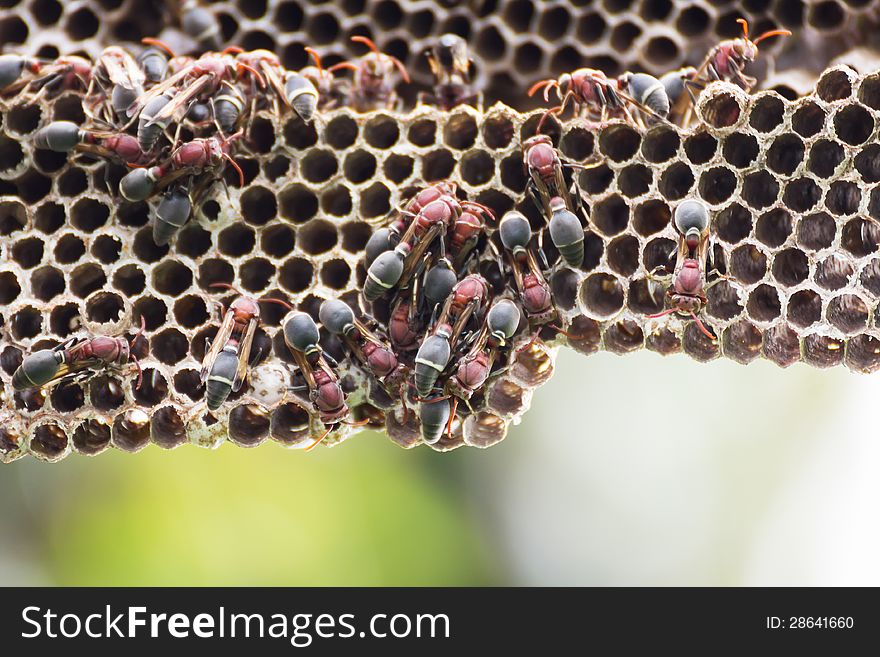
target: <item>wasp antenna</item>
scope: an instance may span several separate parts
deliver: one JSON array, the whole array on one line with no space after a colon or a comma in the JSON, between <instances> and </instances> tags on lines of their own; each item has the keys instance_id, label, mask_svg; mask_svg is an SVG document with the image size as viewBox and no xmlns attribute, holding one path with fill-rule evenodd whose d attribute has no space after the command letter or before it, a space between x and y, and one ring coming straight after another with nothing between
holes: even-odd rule
<instances>
[{"instance_id":1,"label":"wasp antenna","mask_svg":"<svg viewBox=\"0 0 880 657\"><path fill-rule=\"evenodd\" d=\"M398 69L400 73L406 83L410 83L411 81L410 77L406 68L400 60L395 57L388 55L391 60Z\"/></svg>"},{"instance_id":2,"label":"wasp antenna","mask_svg":"<svg viewBox=\"0 0 880 657\"><path fill-rule=\"evenodd\" d=\"M783 29L776 29L764 33L752 42L756 45L761 41L767 38L775 36L789 36L792 34L789 30Z\"/></svg>"},{"instance_id":3,"label":"wasp antenna","mask_svg":"<svg viewBox=\"0 0 880 657\"><path fill-rule=\"evenodd\" d=\"M235 161L228 153L224 153L223 156L233 167L237 171L239 178L241 187L245 187L245 181L243 172L239 165Z\"/></svg>"},{"instance_id":4,"label":"wasp antenna","mask_svg":"<svg viewBox=\"0 0 880 657\"><path fill-rule=\"evenodd\" d=\"M322 61L320 56L315 50L310 47L304 47L304 51L310 55L314 61L319 71L323 71Z\"/></svg>"},{"instance_id":5,"label":"wasp antenna","mask_svg":"<svg viewBox=\"0 0 880 657\"><path fill-rule=\"evenodd\" d=\"M236 65L239 75L243 69L249 72L254 76L258 83L261 89L265 89L266 85L265 81L261 73L249 65L241 62L237 62Z\"/></svg>"},{"instance_id":6,"label":"wasp antenna","mask_svg":"<svg viewBox=\"0 0 880 657\"><path fill-rule=\"evenodd\" d=\"M294 310L293 306L284 300L272 297L264 297L257 300L260 302L274 303L280 305L290 311Z\"/></svg>"},{"instance_id":7,"label":"wasp antenna","mask_svg":"<svg viewBox=\"0 0 880 657\"><path fill-rule=\"evenodd\" d=\"M351 37L352 41L364 44L372 51L377 54L381 54L378 48L374 42L370 38L363 36L358 35Z\"/></svg>"},{"instance_id":8,"label":"wasp antenna","mask_svg":"<svg viewBox=\"0 0 880 657\"><path fill-rule=\"evenodd\" d=\"M226 289L231 290L235 292L240 295L243 294L236 287L231 284L223 282L215 282L209 284L209 287L214 287Z\"/></svg>"},{"instance_id":9,"label":"wasp antenna","mask_svg":"<svg viewBox=\"0 0 880 657\"><path fill-rule=\"evenodd\" d=\"M176 56L172 49L164 42L158 39L150 37L146 37L141 39L141 43L147 45L156 47L162 50L167 53L170 57L174 58Z\"/></svg>"},{"instance_id":10,"label":"wasp antenna","mask_svg":"<svg viewBox=\"0 0 880 657\"><path fill-rule=\"evenodd\" d=\"M546 79L535 83L528 91L527 94L530 97L534 95L538 90L549 85L554 84L555 80L550 79Z\"/></svg>"},{"instance_id":11,"label":"wasp antenna","mask_svg":"<svg viewBox=\"0 0 880 657\"><path fill-rule=\"evenodd\" d=\"M452 438L452 426L456 415L458 402L458 398L454 396L453 400L450 416L448 423L447 422L446 432L450 439Z\"/></svg>"},{"instance_id":12,"label":"wasp antenna","mask_svg":"<svg viewBox=\"0 0 880 657\"><path fill-rule=\"evenodd\" d=\"M326 438L332 430L336 424L331 424L321 436L310 444L304 451L308 452L312 450Z\"/></svg>"},{"instance_id":13,"label":"wasp antenna","mask_svg":"<svg viewBox=\"0 0 880 657\"><path fill-rule=\"evenodd\" d=\"M717 337L711 333L707 330L704 324L694 312L689 313L696 323L700 331L705 335L712 341L717 341Z\"/></svg>"},{"instance_id":14,"label":"wasp antenna","mask_svg":"<svg viewBox=\"0 0 880 657\"><path fill-rule=\"evenodd\" d=\"M226 47L221 53L225 55L234 54L239 54L245 52L243 48L239 46L232 45Z\"/></svg>"},{"instance_id":15,"label":"wasp antenna","mask_svg":"<svg viewBox=\"0 0 880 657\"><path fill-rule=\"evenodd\" d=\"M748 21L743 18L739 18L735 21L742 25L744 38L747 40L749 39L749 34Z\"/></svg>"},{"instance_id":16,"label":"wasp antenna","mask_svg":"<svg viewBox=\"0 0 880 657\"><path fill-rule=\"evenodd\" d=\"M671 308L658 313L653 314L646 316L650 319L660 318L673 313L677 312L678 308Z\"/></svg>"},{"instance_id":17,"label":"wasp antenna","mask_svg":"<svg viewBox=\"0 0 880 657\"><path fill-rule=\"evenodd\" d=\"M361 420L356 422L345 422L346 425L353 427L359 427L367 425L370 421L370 419L369 418L365 418Z\"/></svg>"},{"instance_id":18,"label":"wasp antenna","mask_svg":"<svg viewBox=\"0 0 880 657\"><path fill-rule=\"evenodd\" d=\"M346 61L347 62L341 62L331 66L326 70L329 72L334 72L338 70L345 69L349 69L354 71L358 71L358 67L354 64Z\"/></svg>"}]
</instances>

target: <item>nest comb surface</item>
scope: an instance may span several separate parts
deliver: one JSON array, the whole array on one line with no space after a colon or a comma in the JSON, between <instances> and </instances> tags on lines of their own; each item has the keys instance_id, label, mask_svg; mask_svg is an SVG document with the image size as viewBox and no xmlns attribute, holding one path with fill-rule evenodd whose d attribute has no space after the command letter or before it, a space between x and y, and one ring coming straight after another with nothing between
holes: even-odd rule
<instances>
[{"instance_id":1,"label":"nest comb surface","mask_svg":"<svg viewBox=\"0 0 880 657\"><path fill-rule=\"evenodd\" d=\"M337 2L289 0L223 0L201 3L218 18L222 43L238 45L248 50L264 48L278 53L287 69L299 69L308 63L302 46L313 46L330 63L362 55L365 48L348 40L354 34L371 36L379 47L403 60L424 89L431 82L424 51L438 35L451 31L468 39L479 62L479 77L489 102L500 100L520 110L529 103L523 92L535 81L589 65L613 77L627 70L660 74L684 65L699 65L708 49L723 39L740 37L743 29L735 20L746 17L755 36L768 29L785 28L794 32L791 39L762 44L762 49L779 55L774 64L781 73L768 76L768 84L789 95L804 91L804 78L811 80L837 55L853 45L870 45L870 35L877 32L877 2L873 0L751 0L744 2L705 0L678 2L667 0L342 0ZM181 49L192 48L194 43L180 32L173 8L180 2L157 3L152 0L4 0L0 5L0 41L6 49L49 57L80 51L96 58L107 44L136 44L141 38L159 35ZM413 101L418 87L400 90Z\"/></svg>"},{"instance_id":2,"label":"nest comb surface","mask_svg":"<svg viewBox=\"0 0 880 657\"><path fill-rule=\"evenodd\" d=\"M209 286L226 281L249 293L283 297L315 315L321 300L336 295L353 302L365 277L360 252L371 232L370 219L382 217L427 181L451 178L467 194L500 214L516 206L538 227L542 221L525 189L520 143L534 132L540 113L523 115L499 105L482 114L468 107L444 114L427 107L408 114L332 112L309 127L297 119L260 115L248 153L239 153L246 175L245 188L217 186L171 249L152 243L148 203L116 203L99 164L85 164L32 148L28 136L52 118L69 117L79 98L67 95L45 105L3 107L0 147L0 231L4 235L0 287L5 344L0 355L3 390L1 449L5 460L29 453L53 461L74 450L91 455L110 446L136 451L152 441L168 448L187 441L214 446L226 438L245 446L271 439L294 446L308 441L308 416L283 394L289 357L278 327L281 313L267 309L258 339L263 355L249 382L215 417L204 412L197 368L219 321L213 299L229 299ZM597 131L580 119L549 125L561 151L572 162L600 162L577 175L590 217L584 264L577 270L558 268L549 280L571 338L559 338L580 352L653 350L665 354L683 352L700 361L726 356L742 363L763 357L785 367L800 360L820 368L840 364L865 373L880 367L875 311L880 293L880 257L876 253L880 215L879 74L860 76L842 66L825 72L812 95L791 103L771 91L750 96L725 83L715 83L700 97L701 126L687 131L660 125L644 133L616 121ZM65 339L79 327L110 334L131 328L132 313L145 316L150 353L143 361L146 384L136 391L130 378L99 377L87 384L13 394L10 377L25 351ZM720 338L709 341L692 321L647 318L663 307L650 292L647 274L667 258L676 237L669 218L677 200L699 196L711 207L713 251L728 276L709 289L705 321ZM489 390L477 412L436 448L494 444L527 407L533 390L552 375L553 348L535 342ZM382 401L363 393L354 369L346 375L354 406L405 447L419 443L414 426L404 426L398 409L383 419Z\"/></svg>"}]
</instances>

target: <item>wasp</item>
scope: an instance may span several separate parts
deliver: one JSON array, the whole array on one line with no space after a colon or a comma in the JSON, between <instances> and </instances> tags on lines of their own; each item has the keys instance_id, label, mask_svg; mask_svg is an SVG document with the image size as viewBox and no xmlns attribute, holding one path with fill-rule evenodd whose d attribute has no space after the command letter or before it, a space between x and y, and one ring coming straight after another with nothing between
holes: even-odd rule
<instances>
[{"instance_id":1,"label":"wasp","mask_svg":"<svg viewBox=\"0 0 880 657\"><path fill-rule=\"evenodd\" d=\"M79 379L87 380L98 374L102 370L122 371L124 366L132 361L138 373L136 388L140 388L142 381L142 371L138 360L133 351L136 343L142 336L146 326L142 316L140 328L130 342L121 337L95 336L83 339L73 338L51 349L38 350L25 358L13 374L12 383L16 391L53 385L65 380Z\"/></svg>"},{"instance_id":2,"label":"wasp","mask_svg":"<svg viewBox=\"0 0 880 657\"><path fill-rule=\"evenodd\" d=\"M504 215L499 226L500 237L508 258L516 289L527 318L531 325L538 326L550 323L557 317L557 312L553 304L549 286L542 273L533 250L529 245L532 237L531 227L526 217L517 211L511 210Z\"/></svg>"},{"instance_id":3,"label":"wasp","mask_svg":"<svg viewBox=\"0 0 880 657\"><path fill-rule=\"evenodd\" d=\"M64 91L73 90L87 91L91 83L93 68L92 62L82 57L70 55L60 57L50 63L44 64L39 66L35 77L26 82L20 87L23 94L28 94L28 102L35 102L44 95L57 95ZM34 70L32 66L26 67L29 71ZM17 85L11 85L13 91ZM32 90L36 92L31 95Z\"/></svg>"},{"instance_id":4,"label":"wasp","mask_svg":"<svg viewBox=\"0 0 880 657\"><path fill-rule=\"evenodd\" d=\"M675 313L693 318L701 332L709 338L715 340L715 336L707 330L698 315L707 302L705 292L710 239L709 222L709 210L700 200L688 199L679 204L674 213L674 226L679 235L676 259L672 276L672 284L665 293L670 307L664 311L648 316L652 319Z\"/></svg>"},{"instance_id":5,"label":"wasp","mask_svg":"<svg viewBox=\"0 0 880 657\"><path fill-rule=\"evenodd\" d=\"M61 152L79 151L117 160L127 164L138 164L145 160L145 155L141 149L136 138L123 132L117 133L84 130L74 123L67 121L53 121L36 132L33 138L35 147Z\"/></svg>"},{"instance_id":6,"label":"wasp","mask_svg":"<svg viewBox=\"0 0 880 657\"><path fill-rule=\"evenodd\" d=\"M348 101L357 112L367 112L378 109L396 109L399 103L395 88L396 84L395 69L406 84L410 83L410 77L403 63L395 57L382 53L371 39L363 36L352 36L351 41L366 45L371 51L359 59L357 63L343 62L333 65L328 69L331 73L342 69L349 69L354 71Z\"/></svg>"},{"instance_id":7,"label":"wasp","mask_svg":"<svg viewBox=\"0 0 880 657\"><path fill-rule=\"evenodd\" d=\"M206 387L206 403L209 410L215 411L222 405L231 393L239 390L246 379L249 364L254 360L251 353L257 328L260 324L260 303L267 302L276 303L290 309L290 305L280 299L268 298L256 299L239 293L223 314L223 319L214 340L208 344L208 350L204 358L200 374L201 381ZM233 287L224 283L213 283L211 287L222 287L235 291Z\"/></svg>"},{"instance_id":8,"label":"wasp","mask_svg":"<svg viewBox=\"0 0 880 657\"><path fill-rule=\"evenodd\" d=\"M86 98L95 97L95 86L100 87L101 93L95 102L90 103L90 112L105 99L109 97L112 116L106 116L104 120L112 120L113 115L118 119L125 119L128 108L135 103L144 90L146 75L133 56L127 51L117 46L109 46L103 50L99 58L92 69L88 88L86 92Z\"/></svg>"},{"instance_id":9,"label":"wasp","mask_svg":"<svg viewBox=\"0 0 880 657\"><path fill-rule=\"evenodd\" d=\"M0 57L0 93L4 94L9 93L15 93L21 89L27 83L29 79L22 80L22 76L26 73L36 77L47 63L42 60L36 58L13 54L2 54Z\"/></svg>"},{"instance_id":10,"label":"wasp","mask_svg":"<svg viewBox=\"0 0 880 657\"><path fill-rule=\"evenodd\" d=\"M349 416L349 408L346 402L346 396L333 369L328 361L329 355L324 353L318 343L320 335L317 326L311 316L301 310L289 313L283 327L284 340L293 358L305 381L305 386L293 387L294 391L307 390L310 404L320 420L327 429L307 447L306 451L313 449L325 439L333 429ZM357 424L365 424L368 420Z\"/></svg>"},{"instance_id":11,"label":"wasp","mask_svg":"<svg viewBox=\"0 0 880 657\"><path fill-rule=\"evenodd\" d=\"M472 103L480 98L480 94L474 89L472 79L474 63L469 54L466 41L455 34L443 34L427 53L427 58L434 80L433 101L441 110L448 111L459 105Z\"/></svg>"},{"instance_id":12,"label":"wasp","mask_svg":"<svg viewBox=\"0 0 880 657\"><path fill-rule=\"evenodd\" d=\"M538 130L549 116L563 113L570 100L577 116L585 111L588 116L603 123L609 118L621 116L631 124L638 126L642 124L636 116L630 111L631 107L659 121L665 121L665 118L627 93L627 78L622 82L613 78L609 78L599 69L582 68L570 73L565 73L556 80L547 78L536 83L527 91L530 97L543 88L544 101L549 101L549 94L554 88L560 101L559 105L547 111L542 118Z\"/></svg>"}]
</instances>

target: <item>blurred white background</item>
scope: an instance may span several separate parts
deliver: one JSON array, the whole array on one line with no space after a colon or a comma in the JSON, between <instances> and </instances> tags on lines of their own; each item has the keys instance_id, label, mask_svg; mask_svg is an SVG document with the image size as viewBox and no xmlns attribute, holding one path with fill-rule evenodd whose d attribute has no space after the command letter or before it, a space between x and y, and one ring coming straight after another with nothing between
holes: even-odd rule
<instances>
[{"instance_id":1,"label":"blurred white background","mask_svg":"<svg viewBox=\"0 0 880 657\"><path fill-rule=\"evenodd\" d=\"M703 365L680 355L664 358L648 352L620 357L605 352L586 358L562 349L554 378L536 394L532 410L491 459L469 464L470 483L483 522L494 527L513 580L523 585L880 585L880 525L878 521L880 438L876 413L880 396L880 378L853 374L841 367L822 371L799 363L785 370L764 361L744 366L722 359Z\"/></svg>"}]
</instances>

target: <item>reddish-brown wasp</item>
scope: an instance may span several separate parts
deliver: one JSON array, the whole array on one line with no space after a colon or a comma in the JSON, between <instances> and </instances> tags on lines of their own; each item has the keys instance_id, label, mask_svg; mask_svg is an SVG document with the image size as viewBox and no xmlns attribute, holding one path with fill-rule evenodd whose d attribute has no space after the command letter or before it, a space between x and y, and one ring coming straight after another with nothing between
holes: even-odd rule
<instances>
[{"instance_id":1,"label":"reddish-brown wasp","mask_svg":"<svg viewBox=\"0 0 880 657\"><path fill-rule=\"evenodd\" d=\"M371 50L356 62L342 62L329 68L330 73L342 69L349 69L353 71L352 84L349 93L349 103L357 112L366 112L378 109L395 109L399 103L395 88L396 84L395 69L406 83L410 82L409 74L401 61L394 57L381 52L372 40L363 36L352 36L351 41L366 45Z\"/></svg>"}]
</instances>

